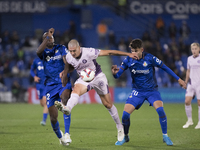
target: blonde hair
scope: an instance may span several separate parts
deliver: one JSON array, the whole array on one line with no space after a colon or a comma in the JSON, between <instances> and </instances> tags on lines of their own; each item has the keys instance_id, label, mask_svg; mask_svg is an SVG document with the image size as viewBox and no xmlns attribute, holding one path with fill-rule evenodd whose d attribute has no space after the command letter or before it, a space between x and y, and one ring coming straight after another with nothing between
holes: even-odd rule
<instances>
[{"instance_id":1,"label":"blonde hair","mask_svg":"<svg viewBox=\"0 0 200 150\"><path fill-rule=\"evenodd\" d=\"M200 47L200 44L196 42L195 42L191 44L191 46L195 46Z\"/></svg>"}]
</instances>

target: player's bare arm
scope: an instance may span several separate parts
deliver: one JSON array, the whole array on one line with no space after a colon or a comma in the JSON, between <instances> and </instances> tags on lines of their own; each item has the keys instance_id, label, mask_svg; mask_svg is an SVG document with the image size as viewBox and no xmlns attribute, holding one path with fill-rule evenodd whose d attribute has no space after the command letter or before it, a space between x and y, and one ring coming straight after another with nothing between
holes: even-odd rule
<instances>
[{"instance_id":1,"label":"player's bare arm","mask_svg":"<svg viewBox=\"0 0 200 150\"><path fill-rule=\"evenodd\" d=\"M68 78L67 74L73 71L74 69L74 67L68 63L67 64L67 60L65 63L65 67L63 71L62 71L60 75L62 83L63 88L65 85L66 87L67 81L68 83Z\"/></svg>"},{"instance_id":2,"label":"player's bare arm","mask_svg":"<svg viewBox=\"0 0 200 150\"><path fill-rule=\"evenodd\" d=\"M118 65L112 65L111 70L112 70L112 74L115 75L116 75L119 70L120 69L116 66Z\"/></svg>"},{"instance_id":3,"label":"player's bare arm","mask_svg":"<svg viewBox=\"0 0 200 150\"><path fill-rule=\"evenodd\" d=\"M178 81L178 82L181 87L185 89L186 89L186 85L185 81L183 81L180 77Z\"/></svg>"},{"instance_id":4,"label":"player's bare arm","mask_svg":"<svg viewBox=\"0 0 200 150\"><path fill-rule=\"evenodd\" d=\"M187 84L189 80L190 71L191 70L187 69L186 74L185 83Z\"/></svg>"},{"instance_id":5,"label":"player's bare arm","mask_svg":"<svg viewBox=\"0 0 200 150\"><path fill-rule=\"evenodd\" d=\"M39 57L41 56L44 50L45 49L50 38L51 37L53 36L54 32L54 28L51 28L47 31L49 32L44 33L43 37L43 41L38 48L36 52Z\"/></svg>"},{"instance_id":6,"label":"player's bare arm","mask_svg":"<svg viewBox=\"0 0 200 150\"><path fill-rule=\"evenodd\" d=\"M138 59L138 57L136 53L129 53L116 50L101 50L99 54L99 56L106 56L110 55L123 56L128 56L134 59Z\"/></svg>"}]
</instances>

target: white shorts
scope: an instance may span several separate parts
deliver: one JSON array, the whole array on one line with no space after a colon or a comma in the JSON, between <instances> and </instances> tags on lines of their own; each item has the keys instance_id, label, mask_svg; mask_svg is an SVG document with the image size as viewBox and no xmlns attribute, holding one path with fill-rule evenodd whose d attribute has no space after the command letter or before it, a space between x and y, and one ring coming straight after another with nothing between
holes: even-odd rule
<instances>
[{"instance_id":1,"label":"white shorts","mask_svg":"<svg viewBox=\"0 0 200 150\"><path fill-rule=\"evenodd\" d=\"M196 86L191 86L193 85L189 84L188 83L185 96L187 96L194 97L192 96L196 95L197 99L200 99L200 85Z\"/></svg>"},{"instance_id":2,"label":"white shorts","mask_svg":"<svg viewBox=\"0 0 200 150\"><path fill-rule=\"evenodd\" d=\"M105 95L109 93L108 84L107 79L104 73L103 72L99 73L91 82L86 82L84 81L80 78L77 79L75 83L76 84L82 84L88 87L87 88L88 91L94 89L97 93L97 94L101 95Z\"/></svg>"}]
</instances>

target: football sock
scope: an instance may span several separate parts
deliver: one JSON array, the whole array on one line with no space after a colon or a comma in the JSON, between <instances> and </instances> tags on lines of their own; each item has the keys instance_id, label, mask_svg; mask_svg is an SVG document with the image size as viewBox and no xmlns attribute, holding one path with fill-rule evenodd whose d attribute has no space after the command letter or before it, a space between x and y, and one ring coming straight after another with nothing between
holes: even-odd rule
<instances>
[{"instance_id":1,"label":"football sock","mask_svg":"<svg viewBox=\"0 0 200 150\"><path fill-rule=\"evenodd\" d=\"M117 109L114 105L109 109L108 110L109 112L114 121L115 121L117 129L119 129L123 128L123 127L120 121Z\"/></svg>"},{"instance_id":2,"label":"football sock","mask_svg":"<svg viewBox=\"0 0 200 150\"><path fill-rule=\"evenodd\" d=\"M60 131L59 122L57 120L56 124L52 124L51 122L51 125L54 131L58 138L61 138L62 136L61 132Z\"/></svg>"},{"instance_id":3,"label":"football sock","mask_svg":"<svg viewBox=\"0 0 200 150\"><path fill-rule=\"evenodd\" d=\"M71 114L69 115L63 114L64 121L65 133L69 133L70 126L71 120Z\"/></svg>"},{"instance_id":4,"label":"football sock","mask_svg":"<svg viewBox=\"0 0 200 150\"><path fill-rule=\"evenodd\" d=\"M72 93L69 100L68 99L67 106L69 107L70 111L71 111L74 106L77 105L79 99L79 95L74 93Z\"/></svg>"},{"instance_id":5,"label":"football sock","mask_svg":"<svg viewBox=\"0 0 200 150\"><path fill-rule=\"evenodd\" d=\"M48 113L43 113L43 120L45 123L48 115Z\"/></svg>"},{"instance_id":6,"label":"football sock","mask_svg":"<svg viewBox=\"0 0 200 150\"><path fill-rule=\"evenodd\" d=\"M192 119L192 108L191 104L189 105L185 105L185 109L186 115L188 119L188 120Z\"/></svg>"},{"instance_id":7,"label":"football sock","mask_svg":"<svg viewBox=\"0 0 200 150\"><path fill-rule=\"evenodd\" d=\"M160 107L156 109L157 112L159 116L159 119L162 131L163 134L167 134L167 118L165 113L163 107Z\"/></svg>"},{"instance_id":8,"label":"football sock","mask_svg":"<svg viewBox=\"0 0 200 150\"><path fill-rule=\"evenodd\" d=\"M123 111L122 119L122 123L124 127L124 134L127 135L128 135L129 131L130 123L130 114L125 111Z\"/></svg>"}]
</instances>

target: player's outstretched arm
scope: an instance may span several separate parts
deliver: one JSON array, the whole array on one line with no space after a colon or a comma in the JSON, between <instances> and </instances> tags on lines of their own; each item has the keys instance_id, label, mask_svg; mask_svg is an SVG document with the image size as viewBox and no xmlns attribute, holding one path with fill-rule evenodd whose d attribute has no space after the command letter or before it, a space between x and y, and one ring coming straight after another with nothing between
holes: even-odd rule
<instances>
[{"instance_id":1,"label":"player's outstretched arm","mask_svg":"<svg viewBox=\"0 0 200 150\"><path fill-rule=\"evenodd\" d=\"M38 48L36 52L39 58L41 56L43 52L46 47L47 44L50 37L53 36L54 30L54 28L51 28L47 31L49 32L44 33L43 37L43 41Z\"/></svg>"},{"instance_id":2,"label":"player's outstretched arm","mask_svg":"<svg viewBox=\"0 0 200 150\"><path fill-rule=\"evenodd\" d=\"M179 78L178 82L181 87L185 89L186 89L186 83L180 78Z\"/></svg>"},{"instance_id":3,"label":"player's outstretched arm","mask_svg":"<svg viewBox=\"0 0 200 150\"><path fill-rule=\"evenodd\" d=\"M106 56L110 55L123 56L128 56L134 59L138 59L138 57L136 53L129 53L116 50L101 50L99 54L99 56Z\"/></svg>"}]
</instances>

